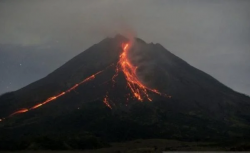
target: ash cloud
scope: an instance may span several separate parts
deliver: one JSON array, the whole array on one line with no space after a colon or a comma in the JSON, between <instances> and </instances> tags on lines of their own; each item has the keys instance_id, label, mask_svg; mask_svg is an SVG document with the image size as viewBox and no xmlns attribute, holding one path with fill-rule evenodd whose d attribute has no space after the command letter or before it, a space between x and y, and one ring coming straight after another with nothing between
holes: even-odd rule
<instances>
[{"instance_id":1,"label":"ash cloud","mask_svg":"<svg viewBox=\"0 0 250 153\"><path fill-rule=\"evenodd\" d=\"M89 1L75 0L70 1L66 0L45 0L41 1L25 0L21 1L11 0L0 1L0 56L3 56L3 51L6 50L6 45L13 48L8 50L12 56L3 59L1 64L4 65L0 71L7 71L6 74L0 76L0 93L18 89L32 82L45 76L53 70L84 50L106 37L109 37L119 33L129 37L137 36L148 42L152 42L159 43L176 55L182 58L192 65L210 74L223 83L232 88L243 93L250 94L250 83L248 78L250 77L250 54L249 50L250 32L250 24L249 13L250 1L244 0L228 0L214 1L206 0L202 1L198 0L189 0L185 1L177 0L98 0ZM33 71L23 68L27 71L19 71L20 67L14 62L10 62L17 57L20 64L27 65L33 65L39 67L34 78ZM14 52L18 51L27 54L24 48L35 48L37 57L31 58L21 58ZM46 57L53 55L53 58L46 59ZM37 62L38 58L46 60ZM13 67L7 70L7 67Z\"/></svg>"}]
</instances>

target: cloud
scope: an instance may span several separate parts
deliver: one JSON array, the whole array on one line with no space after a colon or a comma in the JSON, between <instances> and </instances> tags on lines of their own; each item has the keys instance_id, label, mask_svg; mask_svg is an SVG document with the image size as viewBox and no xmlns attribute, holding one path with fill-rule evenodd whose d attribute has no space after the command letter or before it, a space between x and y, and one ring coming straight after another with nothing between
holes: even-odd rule
<instances>
[{"instance_id":1,"label":"cloud","mask_svg":"<svg viewBox=\"0 0 250 153\"><path fill-rule=\"evenodd\" d=\"M65 59L73 56L106 37L111 36L118 32L124 34L135 35L149 42L155 42L160 43L170 51L196 67L210 74L232 88L249 94L250 89L237 80L244 80L247 82L250 75L249 67L250 54L249 50L250 34L250 21L249 17L250 11L250 1L244 0L222 0L218 1L210 0L154 0L95 0L91 1L75 0L70 1L66 0L45 0L41 1L29 0L18 1L12 0L0 1L0 44L4 44L26 46L50 46L57 49ZM50 52L44 48L41 52ZM236 80L229 76L238 76ZM57 61L46 61L52 63ZM56 63L58 65L63 63Z\"/></svg>"}]
</instances>

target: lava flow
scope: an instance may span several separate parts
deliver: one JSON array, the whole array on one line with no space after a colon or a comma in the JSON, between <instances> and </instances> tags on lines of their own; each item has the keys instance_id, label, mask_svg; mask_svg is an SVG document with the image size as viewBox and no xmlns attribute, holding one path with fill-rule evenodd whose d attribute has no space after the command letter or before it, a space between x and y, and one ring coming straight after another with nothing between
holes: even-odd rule
<instances>
[{"instance_id":1,"label":"lava flow","mask_svg":"<svg viewBox=\"0 0 250 153\"><path fill-rule=\"evenodd\" d=\"M158 90L150 88L143 84L139 79L137 75L137 67L133 65L130 61L128 57L128 53L130 46L127 42L126 44L123 44L122 48L123 48L122 52L119 57L119 60L116 66L116 72L112 78L112 81L115 82L115 78L118 76L119 72L123 72L124 75L126 79L128 88L130 89L133 96L135 98L139 101L143 101L145 100L152 101L148 93L148 91L166 97L170 98L172 97L165 94L160 93ZM90 76L79 83L76 84L67 90L62 92L61 93L48 98L48 99L38 104L37 104L30 108L24 108L19 110L15 112L8 116L10 117L14 116L14 115L28 112L28 111L36 109L50 102L55 100L60 97L70 92L76 88L80 85L92 80L99 74L103 72L105 69L103 70L98 72ZM108 95L107 93L103 100L104 104L111 109L112 109L108 99ZM127 101L128 101L130 97L129 95L131 94L128 94ZM4 120L6 118L2 118L1 120L0 118L0 122ZM113 65L108 66L106 69L111 66Z\"/></svg>"},{"instance_id":2,"label":"lava flow","mask_svg":"<svg viewBox=\"0 0 250 153\"><path fill-rule=\"evenodd\" d=\"M106 97L104 97L103 101L105 105L111 109L112 109L112 108L108 100L108 95L106 93Z\"/></svg>"},{"instance_id":3,"label":"lava flow","mask_svg":"<svg viewBox=\"0 0 250 153\"><path fill-rule=\"evenodd\" d=\"M119 58L116 69L116 73L113 77L112 80L115 81L115 79L120 71L124 73L127 83L127 85L130 89L133 94L133 95L137 100L141 101L145 100L152 101L152 100L149 96L148 91L152 92L157 94L166 96L166 95L159 92L158 90L150 88L145 85L141 82L137 76L137 67L133 65L130 61L128 57L128 53L130 45L127 43L123 45L123 50Z\"/></svg>"},{"instance_id":4,"label":"lava flow","mask_svg":"<svg viewBox=\"0 0 250 153\"><path fill-rule=\"evenodd\" d=\"M97 76L95 75L97 75L103 72L105 70L101 71L100 71L90 76L79 83L74 85L74 86L63 92L61 92L61 93L48 98L48 99L43 102L40 103L28 109L29 108L24 108L19 110L15 112L8 116L11 117L17 114L25 113L31 110L36 109L56 99L70 92L76 88L80 85L92 80ZM2 119L0 119L0 122L4 120L4 118Z\"/></svg>"},{"instance_id":5,"label":"lava flow","mask_svg":"<svg viewBox=\"0 0 250 153\"><path fill-rule=\"evenodd\" d=\"M16 114L24 113L30 111L28 109L24 108L11 114L10 116L12 116Z\"/></svg>"}]
</instances>

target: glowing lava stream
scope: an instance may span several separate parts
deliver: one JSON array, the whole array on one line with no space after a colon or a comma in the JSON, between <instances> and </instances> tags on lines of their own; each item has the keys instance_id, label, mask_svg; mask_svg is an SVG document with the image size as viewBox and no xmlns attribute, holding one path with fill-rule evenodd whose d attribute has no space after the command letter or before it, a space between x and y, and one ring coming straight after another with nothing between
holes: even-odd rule
<instances>
[{"instance_id":1,"label":"glowing lava stream","mask_svg":"<svg viewBox=\"0 0 250 153\"><path fill-rule=\"evenodd\" d=\"M111 109L112 109L111 105L109 103L108 99L108 95L106 93L106 96L103 100L104 104Z\"/></svg>"},{"instance_id":2,"label":"glowing lava stream","mask_svg":"<svg viewBox=\"0 0 250 153\"><path fill-rule=\"evenodd\" d=\"M146 100L151 101L153 100L148 96L148 91L152 92L159 95L170 98L172 97L162 93L161 94L158 90L150 88L145 85L141 82L137 76L137 67L135 66L129 61L128 56L129 47L130 47L128 43L127 43L122 46L123 50L120 56L119 55L119 60L116 66L116 72L112 78L112 81L115 82L115 79L120 71L123 72L127 82L127 85L131 91L133 95L133 97L140 101ZM98 72L92 75L85 79L81 82L75 85L69 89L57 95L53 96L49 98L45 101L38 104L28 109L26 108L21 109L13 113L8 117L11 117L17 114L25 113L31 110L36 109L60 97L70 92L76 88L80 85L94 79L98 74L102 73L105 69L103 70ZM107 93L103 100L104 104L111 109L113 109L112 108L108 100L108 93ZM0 122L4 120L6 118L2 118L1 120L0 118ZM127 102L129 99L129 97L127 97ZM113 65L108 66L106 69L109 67Z\"/></svg>"},{"instance_id":3,"label":"glowing lava stream","mask_svg":"<svg viewBox=\"0 0 250 153\"><path fill-rule=\"evenodd\" d=\"M116 69L116 73L113 77L112 80L115 81L115 79L118 75L119 71L122 71L127 81L127 85L130 89L133 94L133 95L137 100L142 101L146 99L150 101L152 101L148 94L148 91L150 91L159 95L165 96L170 98L172 97L168 96L165 94L160 93L158 90L150 88L145 85L141 82L137 76L137 67L132 64L129 59L128 56L129 47L130 47L128 43L127 43L123 45L123 50L119 58Z\"/></svg>"},{"instance_id":4,"label":"glowing lava stream","mask_svg":"<svg viewBox=\"0 0 250 153\"><path fill-rule=\"evenodd\" d=\"M80 85L89 81L93 80L96 76L97 75L103 72L105 70L101 70L103 71L100 71L92 75L85 79L81 82L77 84L76 84L72 87L69 89L65 91L60 93L60 94L53 96L49 98L45 101L38 104L28 109L29 108L24 108L19 110L15 112L8 116L11 117L14 115L18 114L25 113L31 110L36 109L56 99L70 92L76 88ZM0 118L0 122L4 120L6 118L2 118L1 120Z\"/></svg>"}]
</instances>

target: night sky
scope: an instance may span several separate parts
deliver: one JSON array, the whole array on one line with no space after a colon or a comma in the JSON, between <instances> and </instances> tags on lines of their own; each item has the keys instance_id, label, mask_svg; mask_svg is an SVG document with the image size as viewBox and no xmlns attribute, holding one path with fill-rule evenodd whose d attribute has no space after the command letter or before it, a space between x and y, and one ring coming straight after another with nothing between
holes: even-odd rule
<instances>
[{"instance_id":1,"label":"night sky","mask_svg":"<svg viewBox=\"0 0 250 153\"><path fill-rule=\"evenodd\" d=\"M117 33L129 33L141 38L148 42L160 43L171 52L185 60L192 65L202 70L211 75L234 90L250 95L250 0L90 0L26 0L0 0L0 94L19 89L45 76L78 54L94 44L109 36L113 36Z\"/></svg>"}]
</instances>

